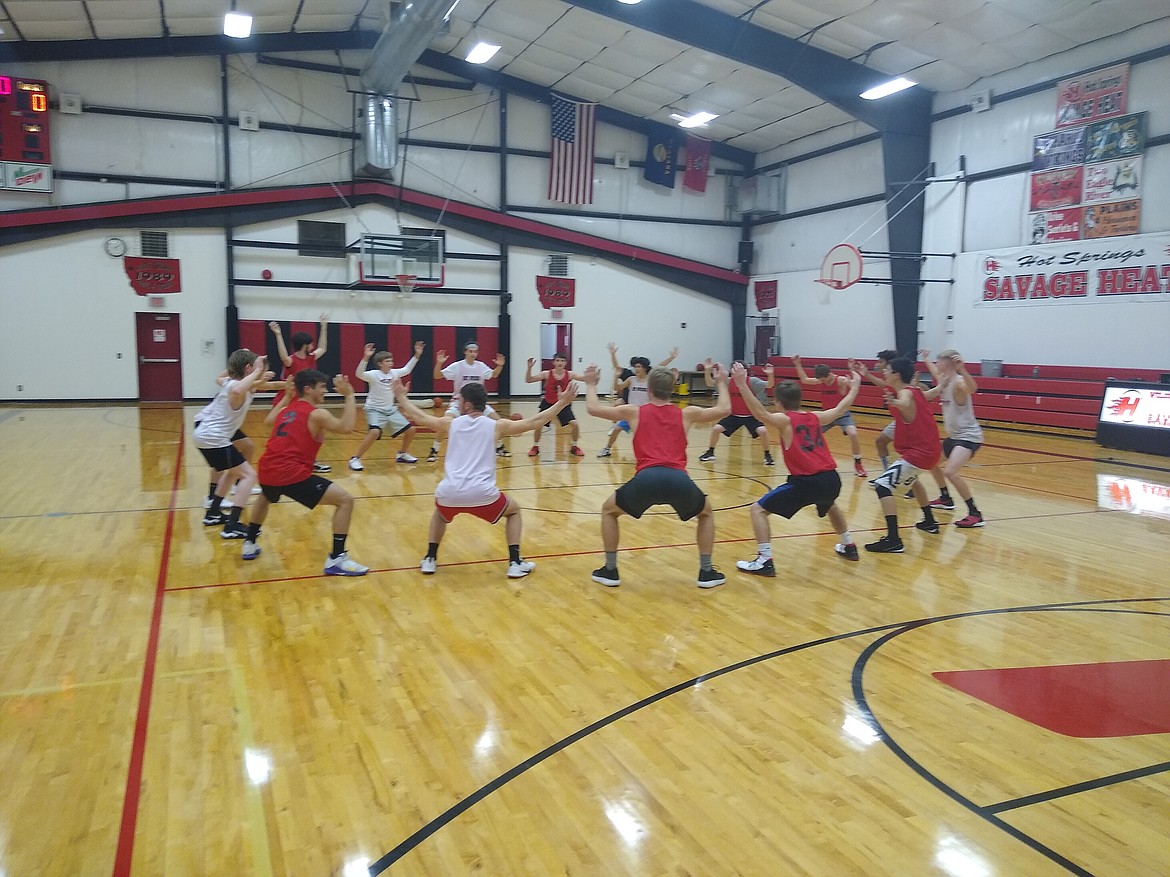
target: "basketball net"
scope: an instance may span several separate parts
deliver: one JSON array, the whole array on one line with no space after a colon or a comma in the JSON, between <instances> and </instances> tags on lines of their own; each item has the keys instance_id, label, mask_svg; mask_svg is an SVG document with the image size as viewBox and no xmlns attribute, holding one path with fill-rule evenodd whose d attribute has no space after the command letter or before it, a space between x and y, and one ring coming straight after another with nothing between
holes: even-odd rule
<instances>
[{"instance_id":1,"label":"basketball net","mask_svg":"<svg viewBox=\"0 0 1170 877\"><path fill-rule=\"evenodd\" d=\"M400 295L404 298L409 298L416 284L417 276L409 274L397 274L395 276Z\"/></svg>"}]
</instances>

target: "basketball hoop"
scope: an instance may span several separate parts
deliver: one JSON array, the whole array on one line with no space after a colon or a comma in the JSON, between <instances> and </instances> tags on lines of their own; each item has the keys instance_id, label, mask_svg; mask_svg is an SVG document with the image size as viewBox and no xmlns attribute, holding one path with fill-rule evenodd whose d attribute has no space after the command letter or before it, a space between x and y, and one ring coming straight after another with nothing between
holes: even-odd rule
<instances>
[{"instance_id":1,"label":"basketball hoop","mask_svg":"<svg viewBox=\"0 0 1170 877\"><path fill-rule=\"evenodd\" d=\"M412 274L396 274L395 278L401 297L406 298L410 297L416 284L417 276Z\"/></svg>"},{"instance_id":2,"label":"basketball hoop","mask_svg":"<svg viewBox=\"0 0 1170 877\"><path fill-rule=\"evenodd\" d=\"M854 245L843 243L832 247L822 261L821 275L816 281L837 291L853 285L861 279L863 266L862 254Z\"/></svg>"}]
</instances>

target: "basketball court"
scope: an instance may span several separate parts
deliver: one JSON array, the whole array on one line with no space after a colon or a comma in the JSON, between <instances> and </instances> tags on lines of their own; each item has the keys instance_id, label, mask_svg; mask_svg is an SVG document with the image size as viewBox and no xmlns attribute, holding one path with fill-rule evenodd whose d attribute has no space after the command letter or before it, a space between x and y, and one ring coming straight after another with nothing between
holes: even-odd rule
<instances>
[{"instance_id":1,"label":"basketball court","mask_svg":"<svg viewBox=\"0 0 1170 877\"><path fill-rule=\"evenodd\" d=\"M601 555L598 508L634 470L628 437L598 460L607 425L576 404L586 458L570 458L564 432L544 459L524 457L525 436L499 464L500 485L525 508L522 550L538 567L527 579L507 580L503 529L462 517L449 528L433 577L418 572L440 466L393 464L387 441L373 447L360 474L345 469L361 435L328 440L319 456L357 499L348 548L372 572L355 580L323 577L329 516L281 501L265 522L263 555L245 565L238 544L201 525L208 472L188 440L196 406L7 407L0 415L8 506L0 521L8 561L0 590L6 691L0 692L3 856L9 874L742 874L1162 874L1170 862L1170 596L1164 567L1170 538L1170 475L1164 458L1104 450L1088 440L993 429L966 474L988 522L983 530L957 531L944 511L937 537L914 531L915 504L899 499L907 553L839 560L830 528L810 511L773 523L776 579L737 573L734 561L755 556L747 506L783 478L742 434L720 443L714 463L697 463L707 430L691 431L688 470L717 507L715 562L729 582L709 592L695 588L694 527L661 512L622 521L621 588L603 588L589 579ZM871 486L853 473L843 437L829 438L845 484L840 502L859 543L880 535L884 524ZM858 414L868 466L881 418ZM263 445L262 404L244 426ZM534 411L531 401L500 410Z\"/></svg>"}]
</instances>

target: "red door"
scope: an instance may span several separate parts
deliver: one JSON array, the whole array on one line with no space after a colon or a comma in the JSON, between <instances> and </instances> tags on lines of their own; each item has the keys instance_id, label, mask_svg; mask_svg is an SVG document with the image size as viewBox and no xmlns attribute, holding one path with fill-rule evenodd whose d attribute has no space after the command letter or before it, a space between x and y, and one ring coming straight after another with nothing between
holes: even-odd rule
<instances>
[{"instance_id":1,"label":"red door","mask_svg":"<svg viewBox=\"0 0 1170 877\"><path fill-rule=\"evenodd\" d=\"M136 314L139 393L139 401L182 401L181 354L179 323L179 314L148 312Z\"/></svg>"},{"instance_id":2,"label":"red door","mask_svg":"<svg viewBox=\"0 0 1170 877\"><path fill-rule=\"evenodd\" d=\"M754 364L762 364L768 362L775 328L772 324L768 324L756 326L756 333L754 349Z\"/></svg>"},{"instance_id":3,"label":"red door","mask_svg":"<svg viewBox=\"0 0 1170 877\"><path fill-rule=\"evenodd\" d=\"M541 365L540 370L547 370L552 368L554 354L560 352L565 354L567 358L567 368L571 371L575 368L572 356L572 324L560 323L542 323L541 330L542 347L541 354Z\"/></svg>"}]
</instances>

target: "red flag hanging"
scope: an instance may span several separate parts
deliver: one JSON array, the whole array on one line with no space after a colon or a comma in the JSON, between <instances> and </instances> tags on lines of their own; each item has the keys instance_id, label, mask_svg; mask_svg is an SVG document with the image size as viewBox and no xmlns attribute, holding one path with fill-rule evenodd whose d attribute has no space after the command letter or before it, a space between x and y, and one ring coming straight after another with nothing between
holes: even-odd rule
<instances>
[{"instance_id":1,"label":"red flag hanging","mask_svg":"<svg viewBox=\"0 0 1170 877\"><path fill-rule=\"evenodd\" d=\"M545 308L561 308L575 306L575 279L571 278L536 275L536 285L541 305Z\"/></svg>"},{"instance_id":2,"label":"red flag hanging","mask_svg":"<svg viewBox=\"0 0 1170 877\"><path fill-rule=\"evenodd\" d=\"M178 259L149 258L126 256L124 260L124 269L135 292L141 296L181 292L180 263Z\"/></svg>"},{"instance_id":3,"label":"red flag hanging","mask_svg":"<svg viewBox=\"0 0 1170 877\"><path fill-rule=\"evenodd\" d=\"M705 192L707 184L711 145L711 141L692 135L688 135L686 141L686 167L683 182L684 188L697 192Z\"/></svg>"},{"instance_id":4,"label":"red flag hanging","mask_svg":"<svg viewBox=\"0 0 1170 877\"><path fill-rule=\"evenodd\" d=\"M777 291L778 283L775 279L768 281L755 281L754 288L756 306L757 310L761 311L777 307Z\"/></svg>"}]
</instances>

